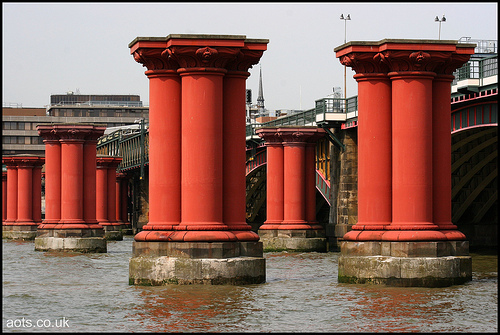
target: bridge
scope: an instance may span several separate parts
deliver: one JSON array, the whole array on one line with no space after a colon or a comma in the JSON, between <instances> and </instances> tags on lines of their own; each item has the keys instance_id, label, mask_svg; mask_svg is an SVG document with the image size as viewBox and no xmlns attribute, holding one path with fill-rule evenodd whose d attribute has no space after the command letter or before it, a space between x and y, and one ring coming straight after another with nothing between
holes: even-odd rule
<instances>
[{"instance_id":1,"label":"bridge","mask_svg":"<svg viewBox=\"0 0 500 335\"><path fill-rule=\"evenodd\" d=\"M497 100L498 96L497 79L497 54L471 60L455 72L455 79L452 85L452 94L451 103L452 109L450 130L452 135L452 220L471 240L471 246L497 246L496 233L498 219L496 213L498 199L497 186L497 133L498 121ZM246 167L246 193L247 221L255 229L266 220L266 148L263 141L255 132L259 128L289 126L314 126L324 128L327 136L316 145L316 180L317 198L316 211L320 222L327 223L331 214L332 193L330 189L334 182L339 187L338 180L332 180L332 167L330 163L335 153L339 154L346 149L342 132L355 132L358 125L358 96L345 99L329 97L317 100L313 109L285 116L268 122L247 124L246 129L247 156ZM129 210L133 227L141 228L141 222L147 222L147 211L144 207L147 190L147 181L149 161L149 129L143 120L135 126L117 130L100 138L97 145L97 154L121 156L122 160L117 170L126 173L130 180L130 197ZM355 221L357 215L351 208L346 221ZM341 236L336 236L333 240L337 240ZM348 206L355 207L355 203Z\"/></svg>"}]
</instances>

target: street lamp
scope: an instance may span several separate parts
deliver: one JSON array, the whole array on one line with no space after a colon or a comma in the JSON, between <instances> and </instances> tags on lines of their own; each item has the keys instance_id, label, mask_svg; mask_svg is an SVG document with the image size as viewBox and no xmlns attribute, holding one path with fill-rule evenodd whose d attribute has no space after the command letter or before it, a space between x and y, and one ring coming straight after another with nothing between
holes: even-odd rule
<instances>
[{"instance_id":1,"label":"street lamp","mask_svg":"<svg viewBox=\"0 0 500 335\"><path fill-rule=\"evenodd\" d=\"M340 19L343 20L344 20L344 41L344 45L346 42L346 22L347 20L351 20L350 15L351 14L347 14L347 16L345 19L343 14L341 14ZM346 91L346 65L344 65L344 94L345 100L346 98L347 100ZM345 101L346 104L346 100Z\"/></svg>"},{"instance_id":2,"label":"street lamp","mask_svg":"<svg viewBox=\"0 0 500 335\"><path fill-rule=\"evenodd\" d=\"M439 41L440 39L441 27L441 23L444 22L446 22L446 19L444 13L442 19L439 19L437 15L435 18L435 22L439 22Z\"/></svg>"}]
</instances>

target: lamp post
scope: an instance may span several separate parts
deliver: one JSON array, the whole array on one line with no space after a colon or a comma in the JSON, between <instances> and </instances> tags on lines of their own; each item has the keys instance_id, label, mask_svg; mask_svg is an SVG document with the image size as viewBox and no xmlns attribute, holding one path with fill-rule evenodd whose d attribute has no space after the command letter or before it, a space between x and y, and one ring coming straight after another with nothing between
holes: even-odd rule
<instances>
[{"instance_id":1,"label":"lamp post","mask_svg":"<svg viewBox=\"0 0 500 335\"><path fill-rule=\"evenodd\" d=\"M351 14L347 14L347 16L345 19L343 14L341 14L340 19L343 20L344 20L344 45L346 42L346 22L347 20L351 20L350 15ZM344 65L344 93L345 101L344 103L346 104L347 95L346 92L346 65ZM344 108L346 107L345 105Z\"/></svg>"},{"instance_id":2,"label":"lamp post","mask_svg":"<svg viewBox=\"0 0 500 335\"><path fill-rule=\"evenodd\" d=\"M439 38L438 39L440 40L441 27L441 23L444 22L446 22L446 19L444 13L442 19L439 19L437 15L435 18L435 22L439 22L439 36L438 34Z\"/></svg>"}]
</instances>

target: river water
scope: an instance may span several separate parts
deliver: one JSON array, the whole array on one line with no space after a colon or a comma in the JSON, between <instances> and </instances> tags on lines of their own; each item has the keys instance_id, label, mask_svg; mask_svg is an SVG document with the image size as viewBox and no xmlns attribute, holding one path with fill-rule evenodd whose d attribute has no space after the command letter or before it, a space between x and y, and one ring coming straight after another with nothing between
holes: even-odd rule
<instances>
[{"instance_id":1,"label":"river water","mask_svg":"<svg viewBox=\"0 0 500 335\"><path fill-rule=\"evenodd\" d=\"M244 286L212 286L206 285L149 287L128 285L128 265L131 254L133 237L127 235L123 241L108 242L108 253L88 254L34 251L34 243L3 240L3 332L410 332L498 332L498 294L497 255L485 255L473 254L473 280L463 285L441 288L397 288L367 285L339 284L337 279L338 259L339 253L265 253L267 283Z\"/></svg>"}]
</instances>

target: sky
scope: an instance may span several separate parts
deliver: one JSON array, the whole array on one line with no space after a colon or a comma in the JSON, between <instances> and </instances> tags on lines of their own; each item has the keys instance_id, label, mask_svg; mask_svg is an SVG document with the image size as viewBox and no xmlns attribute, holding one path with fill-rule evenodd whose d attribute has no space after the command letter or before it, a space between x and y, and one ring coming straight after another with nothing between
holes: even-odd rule
<instances>
[{"instance_id":1,"label":"sky","mask_svg":"<svg viewBox=\"0 0 500 335\"><path fill-rule=\"evenodd\" d=\"M344 91L344 68L335 55L334 48L350 41L377 41L388 38L399 39L438 39L440 33L441 40L458 40L466 36L476 40L497 40L498 22L498 2L451 2L435 3L415 2L401 3L277 2L221 3L209 2L127 3L113 2L26 3L18 2L2 2L2 53L3 105L21 105L25 107L44 107L50 103L50 95L71 91L83 94L139 94L145 106L149 106L149 83L142 64L135 62L127 45L137 37L164 37L170 34L205 34L244 35L248 38L268 39L269 43L259 63L248 69L251 75L247 80L247 88L252 90L253 103L256 103L259 86L259 70L262 70L263 92L266 110L314 109L315 101L331 95L334 89ZM352 69L346 68L346 97L357 96L357 86ZM433 20L444 15L447 21L440 23ZM351 20L340 20L340 14L350 15Z\"/></svg>"}]
</instances>

